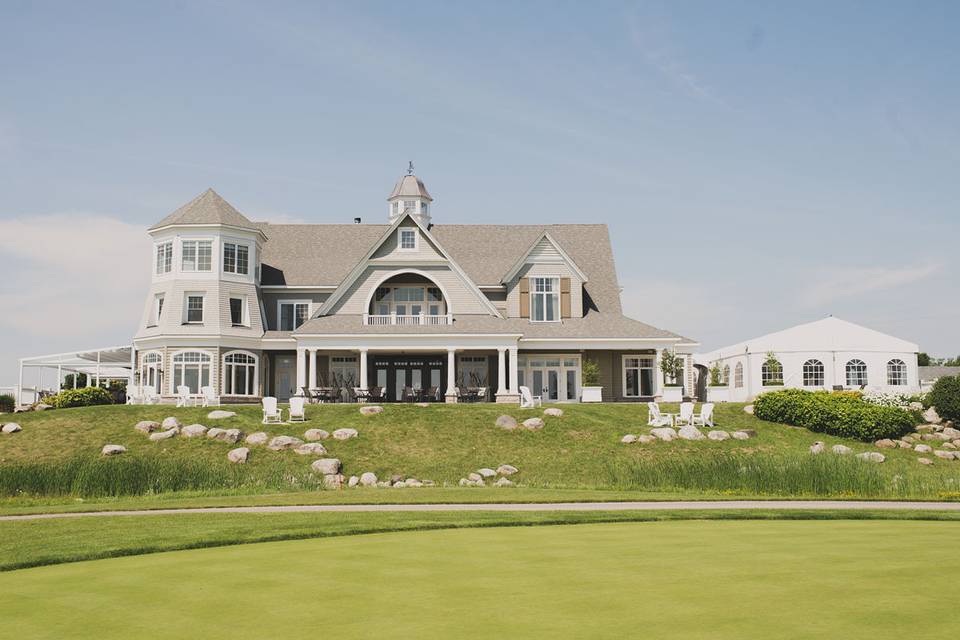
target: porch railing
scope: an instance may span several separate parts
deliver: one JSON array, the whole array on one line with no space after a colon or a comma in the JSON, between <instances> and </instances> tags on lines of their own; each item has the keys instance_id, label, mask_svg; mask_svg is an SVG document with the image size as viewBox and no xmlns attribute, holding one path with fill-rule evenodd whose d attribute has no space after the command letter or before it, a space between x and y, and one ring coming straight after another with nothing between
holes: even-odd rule
<instances>
[{"instance_id":1,"label":"porch railing","mask_svg":"<svg viewBox=\"0 0 960 640\"><path fill-rule=\"evenodd\" d=\"M373 326L389 325L426 326L448 325L452 324L452 314L438 315L430 315L426 314L412 315L402 315L392 314L384 315L364 314L363 319L363 324Z\"/></svg>"}]
</instances>

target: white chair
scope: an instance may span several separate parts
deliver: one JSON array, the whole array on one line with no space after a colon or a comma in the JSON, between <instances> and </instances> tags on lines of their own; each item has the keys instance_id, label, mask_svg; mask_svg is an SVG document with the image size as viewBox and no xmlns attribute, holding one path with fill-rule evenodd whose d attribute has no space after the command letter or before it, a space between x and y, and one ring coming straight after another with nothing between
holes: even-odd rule
<instances>
[{"instance_id":1,"label":"white chair","mask_svg":"<svg viewBox=\"0 0 960 640\"><path fill-rule=\"evenodd\" d=\"M132 385L127 387L126 398L126 404L130 405L139 404L143 404L142 388L140 386Z\"/></svg>"},{"instance_id":2,"label":"white chair","mask_svg":"<svg viewBox=\"0 0 960 640\"><path fill-rule=\"evenodd\" d=\"M202 407L215 406L220 406L221 404L220 397L216 395L213 386L204 386L201 390L203 395L202 402Z\"/></svg>"},{"instance_id":3,"label":"white chair","mask_svg":"<svg viewBox=\"0 0 960 640\"><path fill-rule=\"evenodd\" d=\"M278 424L283 422L282 413L277 406L277 398L273 397L262 397L263 417L263 424L267 424L274 423Z\"/></svg>"},{"instance_id":4,"label":"white chair","mask_svg":"<svg viewBox=\"0 0 960 640\"><path fill-rule=\"evenodd\" d=\"M694 413L694 404L691 402L683 402L680 406L680 413L674 418L674 426L679 426L682 424L691 425Z\"/></svg>"},{"instance_id":5,"label":"white chair","mask_svg":"<svg viewBox=\"0 0 960 640\"><path fill-rule=\"evenodd\" d=\"M151 386L144 386L143 389L142 398L144 403L149 405L158 404L160 401L160 397L157 393L155 388Z\"/></svg>"},{"instance_id":6,"label":"white chair","mask_svg":"<svg viewBox=\"0 0 960 640\"><path fill-rule=\"evenodd\" d=\"M189 387L185 385L179 385L177 388L177 396L176 407L188 407L193 400Z\"/></svg>"},{"instance_id":7,"label":"white chair","mask_svg":"<svg viewBox=\"0 0 960 640\"><path fill-rule=\"evenodd\" d=\"M487 402L488 387L479 387L477 391L477 401L483 402Z\"/></svg>"},{"instance_id":8,"label":"white chair","mask_svg":"<svg viewBox=\"0 0 960 640\"><path fill-rule=\"evenodd\" d=\"M305 422L305 397L295 396L297 397L290 397L288 414L289 414L288 422Z\"/></svg>"},{"instance_id":9,"label":"white chair","mask_svg":"<svg viewBox=\"0 0 960 640\"><path fill-rule=\"evenodd\" d=\"M692 416L691 424L695 426L713 427L714 425L713 417L714 403L704 403L701 408L701 412Z\"/></svg>"},{"instance_id":10,"label":"white chair","mask_svg":"<svg viewBox=\"0 0 960 640\"><path fill-rule=\"evenodd\" d=\"M657 427L673 426L674 423L672 414L662 414L656 402L648 402L648 426Z\"/></svg>"},{"instance_id":11,"label":"white chair","mask_svg":"<svg viewBox=\"0 0 960 640\"><path fill-rule=\"evenodd\" d=\"M525 386L520 386L519 389L521 397L520 402L520 408L533 408L542 406L542 396L533 396L529 388Z\"/></svg>"}]
</instances>

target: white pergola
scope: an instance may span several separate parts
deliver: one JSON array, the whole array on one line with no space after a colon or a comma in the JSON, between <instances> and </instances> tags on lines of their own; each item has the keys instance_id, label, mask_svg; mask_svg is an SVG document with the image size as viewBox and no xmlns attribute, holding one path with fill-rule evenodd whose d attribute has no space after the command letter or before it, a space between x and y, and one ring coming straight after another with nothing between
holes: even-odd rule
<instances>
[{"instance_id":1,"label":"white pergola","mask_svg":"<svg viewBox=\"0 0 960 640\"><path fill-rule=\"evenodd\" d=\"M23 358L19 359L18 403L22 402L22 393L24 389L24 369L37 371L37 383L34 388L35 394L44 389L44 372L49 369L56 369L56 383L54 389L58 391L65 374L74 374L73 384L77 386L78 373L86 374L89 384L99 387L102 382L119 379L131 380L135 367L133 360L134 354L132 345L117 346Z\"/></svg>"}]
</instances>

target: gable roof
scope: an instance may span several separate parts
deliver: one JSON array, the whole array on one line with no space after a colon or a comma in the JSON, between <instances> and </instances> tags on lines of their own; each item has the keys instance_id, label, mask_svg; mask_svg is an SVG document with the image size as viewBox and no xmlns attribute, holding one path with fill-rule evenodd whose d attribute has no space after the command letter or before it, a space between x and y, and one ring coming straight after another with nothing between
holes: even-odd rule
<instances>
[{"instance_id":1,"label":"gable roof","mask_svg":"<svg viewBox=\"0 0 960 640\"><path fill-rule=\"evenodd\" d=\"M544 231L530 246L527 250L507 273L501 278L501 282L506 283L513 279L528 261L532 253L541 249L543 244L546 243L551 246L558 254L560 258L583 282L587 282L588 278L578 266L555 240L551 236L548 231Z\"/></svg>"},{"instance_id":2,"label":"gable roof","mask_svg":"<svg viewBox=\"0 0 960 640\"><path fill-rule=\"evenodd\" d=\"M212 189L207 190L166 217L151 227L150 231L172 225L219 224L263 232L261 228L256 225L244 216Z\"/></svg>"}]
</instances>

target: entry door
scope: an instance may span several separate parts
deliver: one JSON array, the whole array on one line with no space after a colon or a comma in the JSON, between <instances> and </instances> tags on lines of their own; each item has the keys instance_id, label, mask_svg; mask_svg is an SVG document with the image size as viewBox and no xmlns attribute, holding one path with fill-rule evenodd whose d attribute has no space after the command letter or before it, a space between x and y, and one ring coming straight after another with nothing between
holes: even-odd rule
<instances>
[{"instance_id":1,"label":"entry door","mask_svg":"<svg viewBox=\"0 0 960 640\"><path fill-rule=\"evenodd\" d=\"M547 402L555 402L559 400L559 384L561 372L559 368L536 368L531 370L532 391L533 395L541 395L543 400Z\"/></svg>"},{"instance_id":2,"label":"entry door","mask_svg":"<svg viewBox=\"0 0 960 640\"><path fill-rule=\"evenodd\" d=\"M275 371L275 393L279 402L286 402L296 391L296 362L294 357L277 357Z\"/></svg>"}]
</instances>

